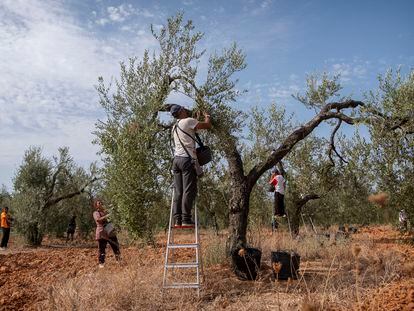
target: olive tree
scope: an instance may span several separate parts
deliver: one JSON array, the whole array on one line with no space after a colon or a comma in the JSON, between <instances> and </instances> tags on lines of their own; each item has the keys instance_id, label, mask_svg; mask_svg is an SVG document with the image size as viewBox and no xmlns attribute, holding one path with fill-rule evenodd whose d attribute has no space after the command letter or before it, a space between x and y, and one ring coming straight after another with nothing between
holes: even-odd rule
<instances>
[{"instance_id":1,"label":"olive tree","mask_svg":"<svg viewBox=\"0 0 414 311\"><path fill-rule=\"evenodd\" d=\"M403 75L400 70L394 71L390 70L384 75L379 77L379 89L366 95L367 105L364 109L364 117L370 133L370 161L375 180L375 187L377 191L384 191L390 194L389 205L383 208L383 213L380 218L388 222L392 219L396 219L397 210L404 208L408 211L409 216L414 220L414 211L411 200L414 178L413 170L414 166L414 70L410 71L407 75Z\"/></svg>"},{"instance_id":2,"label":"olive tree","mask_svg":"<svg viewBox=\"0 0 414 311\"><path fill-rule=\"evenodd\" d=\"M12 202L13 210L15 211L16 225L17 229L24 234L28 243L32 245L40 245L44 234L55 230L57 220L63 221L67 226L67 217L59 218L60 213L55 208L58 204L85 193L90 185L97 180L93 166L89 175L78 167L70 156L68 148L60 148L58 157L51 159L44 157L39 147L31 147L25 152L22 164L19 167L14 178L14 190Z\"/></svg>"}]
</instances>

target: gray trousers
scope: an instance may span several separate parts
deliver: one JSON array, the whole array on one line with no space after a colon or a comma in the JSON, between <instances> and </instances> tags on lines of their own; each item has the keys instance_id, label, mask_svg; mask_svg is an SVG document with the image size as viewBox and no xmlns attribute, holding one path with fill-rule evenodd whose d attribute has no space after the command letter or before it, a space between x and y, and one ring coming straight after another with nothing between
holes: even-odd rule
<instances>
[{"instance_id":1,"label":"gray trousers","mask_svg":"<svg viewBox=\"0 0 414 311\"><path fill-rule=\"evenodd\" d=\"M181 157L175 156L173 162L174 188L173 212L173 216L177 219L185 221L191 220L191 210L193 206L197 193L197 177L193 161L190 157Z\"/></svg>"}]
</instances>

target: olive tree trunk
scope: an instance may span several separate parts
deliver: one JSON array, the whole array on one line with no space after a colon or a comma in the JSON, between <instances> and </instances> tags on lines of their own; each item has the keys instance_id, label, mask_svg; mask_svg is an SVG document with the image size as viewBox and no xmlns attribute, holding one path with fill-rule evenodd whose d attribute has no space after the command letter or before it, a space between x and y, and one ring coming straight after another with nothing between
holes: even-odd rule
<instances>
[{"instance_id":1,"label":"olive tree trunk","mask_svg":"<svg viewBox=\"0 0 414 311\"><path fill-rule=\"evenodd\" d=\"M301 198L297 197L294 200L294 205L293 203L294 208L292 216L291 215L290 220L292 235L296 237L299 233L300 223L301 214L304 206L311 200L319 199L320 197L319 195L315 194L308 194Z\"/></svg>"},{"instance_id":2,"label":"olive tree trunk","mask_svg":"<svg viewBox=\"0 0 414 311\"><path fill-rule=\"evenodd\" d=\"M26 241L27 243L32 246L40 246L42 242L43 237L43 233L38 222L32 222L28 227L25 235Z\"/></svg>"}]
</instances>

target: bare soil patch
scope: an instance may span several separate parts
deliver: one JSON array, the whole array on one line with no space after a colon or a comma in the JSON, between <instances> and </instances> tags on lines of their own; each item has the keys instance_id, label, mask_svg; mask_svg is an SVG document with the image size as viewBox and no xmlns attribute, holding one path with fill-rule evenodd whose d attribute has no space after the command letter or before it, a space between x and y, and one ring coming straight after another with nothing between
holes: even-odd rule
<instances>
[{"instance_id":1,"label":"bare soil patch","mask_svg":"<svg viewBox=\"0 0 414 311\"><path fill-rule=\"evenodd\" d=\"M68 247L58 241L47 241L51 247L14 249L0 254L0 310L71 310L75 309L132 310L246 310L250 309L265 310L325 310L412 310L414 291L414 266L412 262L414 247L407 242L411 237L403 237L390 227L362 228L359 233L343 241L322 240L311 236L298 240L291 240L286 233L271 235L269 231L263 229L255 238L264 253L259 281L242 281L236 278L223 254L225 237L206 233L202 234L205 280L201 297L197 298L195 292L190 290L172 290L162 293L161 288L163 268L165 235L160 235L156 246L122 248L123 264L118 266L110 249L104 270L97 267L97 251L93 241ZM301 255L301 276L298 280L274 281L270 260L270 250L291 248ZM185 251L178 255L181 260L191 260L191 252ZM352 253L353 246L357 244L360 250L356 258Z\"/></svg>"}]
</instances>

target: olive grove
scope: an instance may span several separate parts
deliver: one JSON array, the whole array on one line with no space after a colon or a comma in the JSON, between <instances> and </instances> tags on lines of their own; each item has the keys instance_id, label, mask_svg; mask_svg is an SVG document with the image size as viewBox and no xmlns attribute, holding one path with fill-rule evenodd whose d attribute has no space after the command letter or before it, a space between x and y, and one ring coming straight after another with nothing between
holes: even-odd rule
<instances>
[{"instance_id":1,"label":"olive grove","mask_svg":"<svg viewBox=\"0 0 414 311\"><path fill-rule=\"evenodd\" d=\"M380 91L367 94L363 100L356 100L342 95L339 77L326 74L309 76L304 94L295 94L296 99L307 108L314 111L315 115L303 124L299 124L274 104L265 113L254 109L249 115L237 107L237 99L245 92L237 87L237 74L246 67L246 54L235 44L206 56L207 52L198 48L204 35L196 31L192 21L184 22L182 13L168 19L162 30L152 32L160 47L155 52L146 51L142 59L131 58L129 63L121 63L120 77L113 87L100 78L97 90L100 96L100 102L106 113L106 119L96 123L96 143L100 144L104 167L103 172L106 183L106 192L118 221L134 234L152 239L153 230L166 222L168 212L171 179L170 170L172 156L171 133L172 122L160 115L169 109L168 97L175 92L193 99L195 111L208 111L212 118L213 128L204 138L214 151L215 160L200 186L199 204L214 227L229 226L231 249L247 246L246 235L251 204L254 211L270 200L265 190L268 170L283 160L288 176L291 202L295 202L297 216L305 204L319 204L318 211L332 214L334 208L344 214L347 208L362 203L361 208L372 211L373 207L366 202L366 195L373 191L388 189L396 194L409 192L412 179L413 120L413 72L407 77L388 75L380 80ZM373 138L369 141L353 140L338 134L344 124L348 126L367 126ZM331 134L326 137L318 137L312 132L323 123L331 127ZM381 174L364 174L374 159ZM383 157L385 151L391 158L386 161L375 157ZM206 62L207 70L199 70L201 62ZM405 186L395 189L403 177ZM249 132L247 142L243 133L246 128ZM349 221L359 219L347 215ZM334 198L335 204L329 203Z\"/></svg>"}]
</instances>

